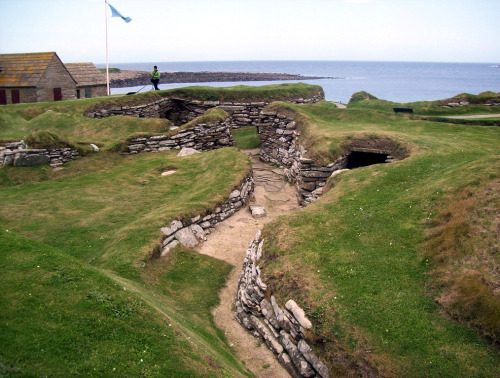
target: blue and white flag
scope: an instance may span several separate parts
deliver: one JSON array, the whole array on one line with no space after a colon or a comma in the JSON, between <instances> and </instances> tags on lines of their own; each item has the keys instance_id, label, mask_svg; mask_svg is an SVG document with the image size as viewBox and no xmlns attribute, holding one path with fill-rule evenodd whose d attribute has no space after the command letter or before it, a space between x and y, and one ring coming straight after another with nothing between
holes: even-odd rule
<instances>
[{"instance_id":1,"label":"blue and white flag","mask_svg":"<svg viewBox=\"0 0 500 378\"><path fill-rule=\"evenodd\" d=\"M129 23L132 19L130 17L126 17L124 16L118 11L112 5L107 2L106 2L109 6L111 10L112 14L112 17L118 17L122 18L125 22Z\"/></svg>"}]
</instances>

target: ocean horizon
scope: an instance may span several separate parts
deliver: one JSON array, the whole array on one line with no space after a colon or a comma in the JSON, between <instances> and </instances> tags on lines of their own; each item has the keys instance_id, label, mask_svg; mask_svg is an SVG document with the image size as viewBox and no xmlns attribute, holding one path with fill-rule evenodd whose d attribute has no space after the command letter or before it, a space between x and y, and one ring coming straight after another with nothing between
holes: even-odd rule
<instances>
[{"instance_id":1,"label":"ocean horizon","mask_svg":"<svg viewBox=\"0 0 500 378\"><path fill-rule=\"evenodd\" d=\"M365 91L381 99L403 103L419 101L429 101L447 98L463 93L477 94L487 91L500 92L500 70L499 63L396 62L366 61L216 61L194 62L148 62L126 63L110 63L108 66L126 70L151 71L155 64L161 72L263 72L296 74L308 76L333 77L326 79L287 81L227 82L190 83L160 84L160 89L168 89L195 85L220 86L248 85L255 86L291 82L303 82L323 87L326 100L347 103L354 92ZM145 91L150 90L148 82L145 87L141 86L124 88L112 88L110 93L115 94L141 90ZM103 68L106 64L96 64L97 67Z\"/></svg>"}]
</instances>

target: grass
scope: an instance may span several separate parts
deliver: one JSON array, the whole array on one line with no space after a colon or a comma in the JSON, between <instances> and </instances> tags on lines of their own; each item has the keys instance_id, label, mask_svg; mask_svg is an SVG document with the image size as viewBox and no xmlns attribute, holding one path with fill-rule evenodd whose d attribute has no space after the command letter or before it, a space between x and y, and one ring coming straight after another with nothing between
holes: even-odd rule
<instances>
[{"instance_id":1,"label":"grass","mask_svg":"<svg viewBox=\"0 0 500 378\"><path fill-rule=\"evenodd\" d=\"M41 166L24 169L0 168L0 198L3 205L0 213L2 256L2 307L0 344L9 346L0 352L3 374L14 372L24 375L97 374L145 375L164 376L174 372L181 376L239 376L247 374L235 359L222 334L215 328L210 310L218 301L217 294L232 267L223 262L182 249L174 250L167 260L150 260L151 252L160 240L159 228L176 219L202 214L220 204L250 170L248 159L234 149L224 149L178 159L173 151L132 157L108 153L95 154L68 164L59 172ZM163 178L160 173L175 167L178 171L174 174Z\"/></svg>"},{"instance_id":2,"label":"grass","mask_svg":"<svg viewBox=\"0 0 500 378\"><path fill-rule=\"evenodd\" d=\"M441 224L441 211L447 213L445 203L456 205L461 192L490 193L471 206L478 215L466 209L469 224L481 225L480 231L457 239L459 244L471 237L469 248L478 240L490 248L488 254L491 266L498 266L498 239L492 209L487 213L483 209L498 203L498 191L494 191L500 170L500 130L496 127L479 127L427 122L365 109L337 109L326 103L308 106L286 106L298 113L308 142L316 148L316 153L332 157L351 141L360 138L375 140L389 138L407 148L409 157L395 164L369 166L337 175L328 185L331 189L320 199L300 212L265 226L266 247L265 280L283 302L293 297L311 316L315 330L308 337L329 363L333 372L340 375L375 374L386 376L497 376L500 354L497 347L468 326L473 325L491 338L493 327L498 323L498 294L494 294L498 276L487 263L472 265L482 257L475 252L458 262L453 254L443 263L439 263L439 250L429 244L428 235L440 230L433 223ZM441 307L433 300L451 297L458 299L448 302L448 307ZM455 249L451 235L437 232L450 243L450 251ZM456 233L457 226L447 225Z\"/></svg>"},{"instance_id":3,"label":"grass","mask_svg":"<svg viewBox=\"0 0 500 378\"><path fill-rule=\"evenodd\" d=\"M54 105L55 111L47 106L36 106L32 103L19 106L0 107L0 140L17 140L27 138L30 134L43 131L55 134L58 138L67 140L73 144L87 145L93 143L105 149L111 147L118 141L123 140L136 133L163 133L169 130L171 122L165 119L143 119L132 117L119 117L118 123L116 118L94 119L86 117L79 113L85 106L81 106L79 102L92 102L96 100L66 101L68 108L62 108L61 104Z\"/></svg>"},{"instance_id":4,"label":"grass","mask_svg":"<svg viewBox=\"0 0 500 378\"><path fill-rule=\"evenodd\" d=\"M232 130L232 134L235 140L236 147L240 149L254 149L260 146L259 136L258 138L256 127L252 126L244 127Z\"/></svg>"}]
</instances>

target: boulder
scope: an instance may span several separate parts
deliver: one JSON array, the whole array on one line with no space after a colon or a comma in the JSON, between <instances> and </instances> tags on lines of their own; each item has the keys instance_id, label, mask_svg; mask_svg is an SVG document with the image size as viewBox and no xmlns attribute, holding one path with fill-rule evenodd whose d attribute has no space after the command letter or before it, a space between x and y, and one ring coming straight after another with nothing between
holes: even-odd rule
<instances>
[{"instance_id":1,"label":"boulder","mask_svg":"<svg viewBox=\"0 0 500 378\"><path fill-rule=\"evenodd\" d=\"M41 165L50 163L50 157L45 154L34 154L20 153L16 153L14 160L13 165L19 167L23 167Z\"/></svg>"},{"instance_id":2,"label":"boulder","mask_svg":"<svg viewBox=\"0 0 500 378\"><path fill-rule=\"evenodd\" d=\"M255 206L250 206L250 210L252 214L252 217L256 219L265 217L267 214L267 213L264 207L259 205L253 205Z\"/></svg>"},{"instance_id":3,"label":"boulder","mask_svg":"<svg viewBox=\"0 0 500 378\"><path fill-rule=\"evenodd\" d=\"M195 247L198 243L198 241L192 230L190 228L186 227L179 230L175 233L175 238L183 245L189 248L191 248Z\"/></svg>"}]
</instances>

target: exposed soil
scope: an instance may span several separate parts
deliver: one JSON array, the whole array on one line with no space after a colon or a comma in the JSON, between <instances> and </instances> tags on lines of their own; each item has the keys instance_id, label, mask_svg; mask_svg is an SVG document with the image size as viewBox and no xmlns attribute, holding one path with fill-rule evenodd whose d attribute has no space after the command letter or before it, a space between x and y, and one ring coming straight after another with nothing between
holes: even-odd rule
<instances>
[{"instance_id":1,"label":"exposed soil","mask_svg":"<svg viewBox=\"0 0 500 378\"><path fill-rule=\"evenodd\" d=\"M260 161L258 157L259 150L246 151L252 159L255 182L254 198L250 201L250 205L260 205L265 207L268 216L254 220L247 206L217 226L216 230L208 236L208 240L200 244L197 248L198 252L226 261L235 266L227 282L227 287L220 292L220 305L212 311L217 326L224 331L229 343L234 349L238 357L252 373L259 377L290 377L285 369L280 365L272 352L262 343L248 332L235 320L233 306L241 270L248 246L259 229L278 216L289 212L299 210L295 188L291 185L285 182L282 170L273 167Z\"/></svg>"},{"instance_id":2,"label":"exposed soil","mask_svg":"<svg viewBox=\"0 0 500 378\"><path fill-rule=\"evenodd\" d=\"M322 79L326 78L335 79L334 77L305 76L292 74L280 73L258 73L236 72L161 72L160 84L175 83L191 83L214 82L233 82L256 81L275 81L298 80L305 80ZM145 85L150 84L150 80L151 76L150 72L145 71L127 70L122 70L117 73L110 73L110 87L117 88Z\"/></svg>"}]
</instances>

